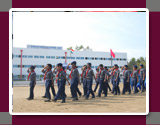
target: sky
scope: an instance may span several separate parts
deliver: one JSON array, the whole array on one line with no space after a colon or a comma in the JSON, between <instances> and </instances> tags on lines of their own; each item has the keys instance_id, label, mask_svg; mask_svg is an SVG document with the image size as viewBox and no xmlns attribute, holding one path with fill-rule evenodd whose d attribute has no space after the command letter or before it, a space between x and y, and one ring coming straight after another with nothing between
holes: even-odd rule
<instances>
[{"instance_id":1,"label":"sky","mask_svg":"<svg viewBox=\"0 0 160 125\"><path fill-rule=\"evenodd\" d=\"M13 42L13 47L26 47L28 44L33 45L57 46L62 46L64 50L71 46L73 47L82 45L85 47L89 46L93 51L100 51L109 52L111 48L115 52L126 52L129 60L133 57L138 58L142 56L146 57L146 12L13 12L13 33L14 37Z\"/></svg>"}]
</instances>

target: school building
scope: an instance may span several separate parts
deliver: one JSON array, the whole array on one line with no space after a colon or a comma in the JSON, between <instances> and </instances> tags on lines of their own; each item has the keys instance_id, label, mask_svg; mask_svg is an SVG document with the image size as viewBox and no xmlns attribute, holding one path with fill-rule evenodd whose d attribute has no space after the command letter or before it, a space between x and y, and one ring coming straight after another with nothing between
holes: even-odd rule
<instances>
[{"instance_id":1,"label":"school building","mask_svg":"<svg viewBox=\"0 0 160 125\"><path fill-rule=\"evenodd\" d=\"M103 64L104 66L111 67L111 63L112 61L112 65L117 64L121 67L122 66L126 64L127 64L127 53L119 53L115 52L116 57L111 60L111 57L110 52L106 52L92 51L90 48L89 50L75 51L71 54L70 50L63 50L63 47L51 46L45 46L31 45L27 45L27 48L17 48L13 47L12 53L13 51L13 56L12 63L13 67L12 71L13 75L13 80L19 80L21 79L26 80L28 75L27 70L31 65L35 65L36 67L35 71L37 75L37 80L41 80L43 78L43 74L41 71L44 66L48 63L51 63L53 66L60 62L64 64L65 65L67 65L67 63L71 63L73 61L77 61L77 64L79 72L81 73L81 69L83 65L88 63L88 62L92 63L92 67L95 73L95 70L98 66L99 64ZM69 74L69 73L70 72L66 73Z\"/></svg>"}]
</instances>

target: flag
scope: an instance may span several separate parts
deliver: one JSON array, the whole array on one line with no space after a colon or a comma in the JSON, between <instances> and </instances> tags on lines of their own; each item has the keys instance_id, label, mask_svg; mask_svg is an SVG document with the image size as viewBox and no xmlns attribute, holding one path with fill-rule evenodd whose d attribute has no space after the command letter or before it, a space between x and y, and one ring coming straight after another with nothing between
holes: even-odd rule
<instances>
[{"instance_id":1,"label":"flag","mask_svg":"<svg viewBox=\"0 0 160 125\"><path fill-rule=\"evenodd\" d=\"M70 53L72 53L73 55L74 50L72 49L70 49Z\"/></svg>"},{"instance_id":2,"label":"flag","mask_svg":"<svg viewBox=\"0 0 160 125\"><path fill-rule=\"evenodd\" d=\"M115 58L115 54L113 52L111 48L110 51L111 55L114 59Z\"/></svg>"}]
</instances>

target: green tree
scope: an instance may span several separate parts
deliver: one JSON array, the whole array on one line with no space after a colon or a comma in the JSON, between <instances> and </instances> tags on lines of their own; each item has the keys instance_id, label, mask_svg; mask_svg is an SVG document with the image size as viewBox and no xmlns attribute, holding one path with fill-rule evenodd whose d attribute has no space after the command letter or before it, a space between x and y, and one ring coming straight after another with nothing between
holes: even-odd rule
<instances>
[{"instance_id":1,"label":"green tree","mask_svg":"<svg viewBox=\"0 0 160 125\"><path fill-rule=\"evenodd\" d=\"M73 49L73 47L68 47L67 50Z\"/></svg>"},{"instance_id":2,"label":"green tree","mask_svg":"<svg viewBox=\"0 0 160 125\"><path fill-rule=\"evenodd\" d=\"M136 60L137 59L133 58L128 62L128 69L131 70L132 70L133 65L136 65Z\"/></svg>"},{"instance_id":3,"label":"green tree","mask_svg":"<svg viewBox=\"0 0 160 125\"><path fill-rule=\"evenodd\" d=\"M83 45L79 45L81 46L77 46L74 48L78 51L82 50L84 48Z\"/></svg>"},{"instance_id":4,"label":"green tree","mask_svg":"<svg viewBox=\"0 0 160 125\"><path fill-rule=\"evenodd\" d=\"M146 68L146 58L142 57L138 58L137 60L134 58L131 59L128 63L128 69L132 71L133 66L136 65L137 65L139 69L141 63L142 64L144 65L144 68Z\"/></svg>"}]
</instances>

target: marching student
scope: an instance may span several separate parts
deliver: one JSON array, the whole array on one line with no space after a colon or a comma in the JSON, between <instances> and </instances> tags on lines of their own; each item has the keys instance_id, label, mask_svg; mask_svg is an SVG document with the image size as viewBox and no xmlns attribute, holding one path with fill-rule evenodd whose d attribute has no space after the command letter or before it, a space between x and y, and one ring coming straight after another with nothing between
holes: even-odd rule
<instances>
[{"instance_id":1,"label":"marching student","mask_svg":"<svg viewBox=\"0 0 160 125\"><path fill-rule=\"evenodd\" d=\"M66 80L68 83L69 86L70 84L70 83L68 79L66 78L68 77L65 77L65 84L66 86ZM65 68L66 67L62 67L65 74L65 76L67 75L66 72L67 72ZM65 92L65 87L64 89L65 97L67 97L66 93Z\"/></svg>"},{"instance_id":2,"label":"marching student","mask_svg":"<svg viewBox=\"0 0 160 125\"><path fill-rule=\"evenodd\" d=\"M128 93L131 94L130 81L130 75L128 69L128 65L124 65L121 69L123 72L122 76L123 78L123 87L122 94L125 94L126 91L130 92Z\"/></svg>"},{"instance_id":3,"label":"marching student","mask_svg":"<svg viewBox=\"0 0 160 125\"><path fill-rule=\"evenodd\" d=\"M108 90L107 85L105 79L106 72L104 68L103 69L103 64L101 64L99 65L100 71L99 73L100 77L99 83L100 85L98 93L98 96L96 97L101 97L102 91L104 92L105 97L107 97L107 88Z\"/></svg>"},{"instance_id":4,"label":"marching student","mask_svg":"<svg viewBox=\"0 0 160 125\"><path fill-rule=\"evenodd\" d=\"M78 93L78 84L80 84L79 72L76 65L76 61L74 61L70 64L70 62L67 67L67 69L69 69L69 65L73 65L72 66L72 67L69 77L71 80L70 84L71 83L70 89L71 87L71 92L73 99L73 101L78 100L77 91Z\"/></svg>"},{"instance_id":5,"label":"marching student","mask_svg":"<svg viewBox=\"0 0 160 125\"><path fill-rule=\"evenodd\" d=\"M65 97L66 99L65 90L66 76L66 74L64 70L63 71L62 63L58 63L57 66L57 70L58 72L56 76L57 77L57 81L59 86L58 87L58 91L54 99L53 100L55 103L59 98L60 96L62 98L62 102L60 103L65 103Z\"/></svg>"},{"instance_id":6,"label":"marching student","mask_svg":"<svg viewBox=\"0 0 160 125\"><path fill-rule=\"evenodd\" d=\"M98 87L100 78L99 72L99 68L100 67L96 68L96 85L95 86L94 91L95 93Z\"/></svg>"},{"instance_id":7,"label":"marching student","mask_svg":"<svg viewBox=\"0 0 160 125\"><path fill-rule=\"evenodd\" d=\"M146 73L144 67L143 69L144 65L142 64L141 63L139 72L140 78L140 82L141 88L141 92L144 92L145 90L144 82L146 77Z\"/></svg>"},{"instance_id":8,"label":"marching student","mask_svg":"<svg viewBox=\"0 0 160 125\"><path fill-rule=\"evenodd\" d=\"M27 99L29 100L33 100L34 98L34 88L36 84L36 74L34 70L35 68L35 66L30 66L32 67L28 68L27 72L29 73L28 78L29 81L30 79L30 94L28 98Z\"/></svg>"},{"instance_id":9,"label":"marching student","mask_svg":"<svg viewBox=\"0 0 160 125\"><path fill-rule=\"evenodd\" d=\"M134 65L133 67L133 71L131 75L132 79L133 86L134 90L134 94L138 93L137 85L138 81L138 76L137 65Z\"/></svg>"},{"instance_id":10,"label":"marching student","mask_svg":"<svg viewBox=\"0 0 160 125\"><path fill-rule=\"evenodd\" d=\"M51 64L47 64L42 70L42 71L44 74L44 78L45 82L46 92L45 97L46 95L47 100L44 101L46 102L50 102L51 98L50 91L51 86L52 86L54 90L54 88L53 74L51 70L52 69L52 65ZM55 90L54 91L55 93Z\"/></svg>"},{"instance_id":11,"label":"marching student","mask_svg":"<svg viewBox=\"0 0 160 125\"><path fill-rule=\"evenodd\" d=\"M95 98L95 95L92 89L93 78L93 76L95 80L96 80L93 70L91 68L91 63L87 63L87 68L85 76L86 80L87 88L87 93L85 99L88 99L90 94L92 94L92 98Z\"/></svg>"},{"instance_id":12,"label":"marching student","mask_svg":"<svg viewBox=\"0 0 160 125\"><path fill-rule=\"evenodd\" d=\"M104 69L106 70L106 75L109 77L109 71L107 67L105 65ZM108 82L107 83L107 84L109 91L112 91ZM108 78L108 79L109 79L110 78ZM107 89L107 91L108 91L108 90Z\"/></svg>"},{"instance_id":13,"label":"marching student","mask_svg":"<svg viewBox=\"0 0 160 125\"><path fill-rule=\"evenodd\" d=\"M54 84L52 84L51 86L51 90L54 98L56 96L55 87L54 89ZM53 74L53 78L55 76L57 71L56 72L56 67L54 67ZM44 96L42 96L42 98L46 98L46 91Z\"/></svg>"},{"instance_id":14,"label":"marching student","mask_svg":"<svg viewBox=\"0 0 160 125\"><path fill-rule=\"evenodd\" d=\"M109 75L109 72L107 68L105 73L105 79L104 79L104 83L105 85L104 85L104 88L106 86L106 90L104 89L104 91L106 91L106 95L105 96L107 96L108 93L108 88L109 88L109 90L111 91L111 89L108 82L109 81L109 77L110 75ZM104 94L105 94L105 93Z\"/></svg>"},{"instance_id":15,"label":"marching student","mask_svg":"<svg viewBox=\"0 0 160 125\"><path fill-rule=\"evenodd\" d=\"M81 70L82 70L81 77L83 85L84 95L85 97L87 94L87 85L85 76L86 74L87 67L88 66L84 65Z\"/></svg>"},{"instance_id":16,"label":"marching student","mask_svg":"<svg viewBox=\"0 0 160 125\"><path fill-rule=\"evenodd\" d=\"M117 95L117 92L119 96L120 94L120 87L119 89L120 76L119 78L120 73L119 68L117 64L114 65L113 78L113 83L114 89L113 87L114 91L114 95Z\"/></svg>"},{"instance_id":17,"label":"marching student","mask_svg":"<svg viewBox=\"0 0 160 125\"><path fill-rule=\"evenodd\" d=\"M114 85L113 87L114 79L113 73L114 71L114 67L110 68L109 71L110 73L111 71L110 76L112 78L110 78L112 86L112 90L111 93L114 94Z\"/></svg>"}]
</instances>

